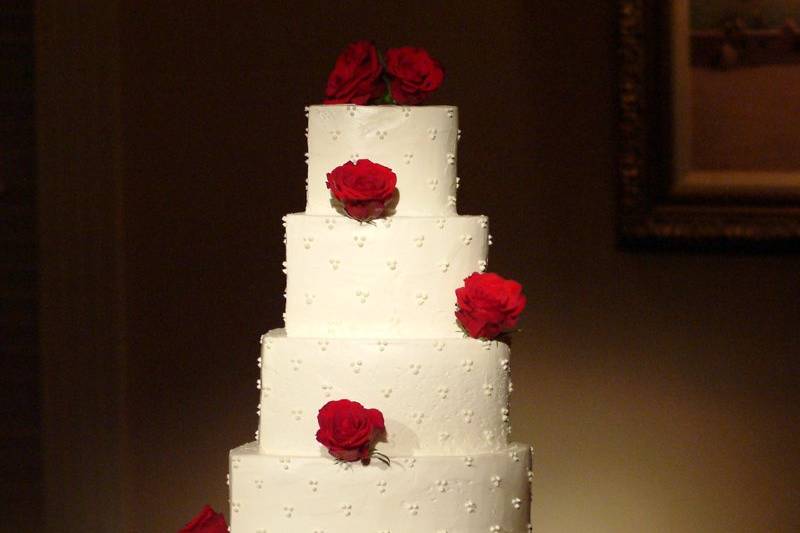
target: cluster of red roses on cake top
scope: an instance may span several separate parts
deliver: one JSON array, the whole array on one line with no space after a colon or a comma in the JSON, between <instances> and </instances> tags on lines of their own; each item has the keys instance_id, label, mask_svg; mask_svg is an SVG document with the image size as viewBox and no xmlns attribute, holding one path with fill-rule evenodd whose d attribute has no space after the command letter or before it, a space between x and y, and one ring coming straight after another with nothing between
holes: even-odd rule
<instances>
[{"instance_id":1,"label":"cluster of red roses on cake top","mask_svg":"<svg viewBox=\"0 0 800 533\"><path fill-rule=\"evenodd\" d=\"M444 70L438 61L431 57L425 49L409 46L389 49L383 57L373 43L366 40L350 43L339 56L327 82L324 104L341 104L346 103L362 105L373 103L417 105L425 101L431 93L438 89L444 79Z\"/></svg>"}]
</instances>

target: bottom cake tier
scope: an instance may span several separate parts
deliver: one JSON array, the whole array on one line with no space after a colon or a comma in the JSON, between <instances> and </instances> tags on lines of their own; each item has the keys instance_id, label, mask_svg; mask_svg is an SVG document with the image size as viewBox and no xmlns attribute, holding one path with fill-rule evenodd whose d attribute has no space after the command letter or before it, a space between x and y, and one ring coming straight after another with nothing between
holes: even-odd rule
<instances>
[{"instance_id":1,"label":"bottom cake tier","mask_svg":"<svg viewBox=\"0 0 800 533\"><path fill-rule=\"evenodd\" d=\"M528 445L512 444L503 452L470 456L432 456L392 457L390 467L374 459L368 467L357 463L338 463L328 457L273 456L259 453L257 443L250 443L230 451L231 533L525 533L530 531L530 498L531 454Z\"/></svg>"}]
</instances>

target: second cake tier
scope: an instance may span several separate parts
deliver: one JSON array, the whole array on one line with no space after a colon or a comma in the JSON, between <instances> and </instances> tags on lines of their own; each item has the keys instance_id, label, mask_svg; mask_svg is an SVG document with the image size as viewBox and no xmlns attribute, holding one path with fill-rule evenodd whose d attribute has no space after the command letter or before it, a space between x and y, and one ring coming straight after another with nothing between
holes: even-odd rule
<instances>
[{"instance_id":1,"label":"second cake tier","mask_svg":"<svg viewBox=\"0 0 800 533\"><path fill-rule=\"evenodd\" d=\"M260 450L265 453L327 455L327 451L315 440L318 410L328 401L346 398L380 410L386 420L387 440L378 444L379 451L389 455L489 453L502 449L507 445L509 428L510 350L503 342L470 339L408 339L366 340L286 337L284 330L273 330L262 337L260 425L259 430Z\"/></svg>"},{"instance_id":2,"label":"second cake tier","mask_svg":"<svg viewBox=\"0 0 800 533\"><path fill-rule=\"evenodd\" d=\"M287 278L285 323L287 334L292 337L353 337L357 338L396 337L414 338L463 337L455 319L455 291L471 273L486 269L488 246L488 218L483 216L423 217L393 217L363 224L340 215L323 216L292 214L285 217L287 258L285 268Z\"/></svg>"}]
</instances>

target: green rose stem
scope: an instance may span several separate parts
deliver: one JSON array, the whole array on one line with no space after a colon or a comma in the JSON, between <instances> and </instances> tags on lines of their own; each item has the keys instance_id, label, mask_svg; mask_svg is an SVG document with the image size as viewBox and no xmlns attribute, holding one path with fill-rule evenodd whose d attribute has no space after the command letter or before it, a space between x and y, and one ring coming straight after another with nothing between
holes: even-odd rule
<instances>
[{"instance_id":1,"label":"green rose stem","mask_svg":"<svg viewBox=\"0 0 800 533\"><path fill-rule=\"evenodd\" d=\"M376 50L378 57L379 62L382 68L382 73L381 77L386 85L386 92L383 97L375 99L372 103L379 105L381 104L396 105L396 102L393 98L391 94L391 81L389 77L386 73L386 66L385 61L383 55L380 50Z\"/></svg>"}]
</instances>

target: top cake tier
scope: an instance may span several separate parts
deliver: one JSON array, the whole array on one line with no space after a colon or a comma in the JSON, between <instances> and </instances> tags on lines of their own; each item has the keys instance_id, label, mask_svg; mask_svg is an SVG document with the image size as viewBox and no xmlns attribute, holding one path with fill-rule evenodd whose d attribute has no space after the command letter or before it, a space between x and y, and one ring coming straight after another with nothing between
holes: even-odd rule
<instances>
[{"instance_id":1,"label":"top cake tier","mask_svg":"<svg viewBox=\"0 0 800 533\"><path fill-rule=\"evenodd\" d=\"M397 174L397 187L400 194L395 213L404 216L444 216L456 214L456 158L458 136L458 109L453 106L361 106L350 104L336 105L316 105L308 107L308 169L306 214L326 215L334 213L330 191L326 188L327 173L348 161L367 159L390 168Z\"/></svg>"}]
</instances>

